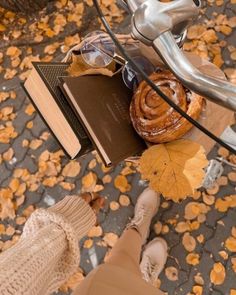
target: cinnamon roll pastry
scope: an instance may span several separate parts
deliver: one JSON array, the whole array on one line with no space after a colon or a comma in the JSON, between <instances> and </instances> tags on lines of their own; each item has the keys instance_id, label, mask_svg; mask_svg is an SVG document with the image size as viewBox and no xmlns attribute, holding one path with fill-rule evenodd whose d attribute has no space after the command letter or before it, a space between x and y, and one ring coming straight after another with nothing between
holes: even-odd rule
<instances>
[{"instance_id":1,"label":"cinnamon roll pastry","mask_svg":"<svg viewBox=\"0 0 236 295\"><path fill-rule=\"evenodd\" d=\"M160 143L167 142L181 138L182 136L192 128L192 124L190 123L164 101L145 81L142 81L138 87L132 99L130 110L131 119L134 127L138 134L147 141L154 143ZM190 116L195 119L198 119L203 105L203 98L195 93L185 88L170 71L163 69L155 73L151 74L149 78L173 101L180 107Z\"/></svg>"}]
</instances>

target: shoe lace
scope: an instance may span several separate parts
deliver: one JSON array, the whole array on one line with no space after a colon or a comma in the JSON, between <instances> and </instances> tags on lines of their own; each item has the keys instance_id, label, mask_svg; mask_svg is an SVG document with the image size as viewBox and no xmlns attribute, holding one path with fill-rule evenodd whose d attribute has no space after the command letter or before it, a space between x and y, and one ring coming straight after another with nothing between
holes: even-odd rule
<instances>
[{"instance_id":1,"label":"shoe lace","mask_svg":"<svg viewBox=\"0 0 236 295\"><path fill-rule=\"evenodd\" d=\"M135 216L131 221L129 225L130 226L134 225L136 226L141 225L144 220L146 216L150 216L150 209L147 208L143 206L141 206L138 211L135 215Z\"/></svg>"},{"instance_id":2,"label":"shoe lace","mask_svg":"<svg viewBox=\"0 0 236 295\"><path fill-rule=\"evenodd\" d=\"M152 263L151 259L148 255L142 272L144 280L148 282L155 283L153 282L157 281L159 273L159 265L155 263L156 264Z\"/></svg>"}]
</instances>

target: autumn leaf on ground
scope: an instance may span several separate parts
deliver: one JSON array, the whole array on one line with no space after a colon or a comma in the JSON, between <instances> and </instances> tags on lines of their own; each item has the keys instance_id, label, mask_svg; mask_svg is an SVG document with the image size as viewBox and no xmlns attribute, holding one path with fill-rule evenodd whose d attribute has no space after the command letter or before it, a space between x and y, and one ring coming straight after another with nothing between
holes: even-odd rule
<instances>
[{"instance_id":1,"label":"autumn leaf on ground","mask_svg":"<svg viewBox=\"0 0 236 295\"><path fill-rule=\"evenodd\" d=\"M178 202L188 196L193 194L195 189L199 188L203 181L205 174L204 169L208 163L203 147L197 143L189 140L178 140L165 144L154 145L144 152L140 160L140 170L142 178L150 181L150 187L156 191L162 193L165 198Z\"/></svg>"},{"instance_id":2,"label":"autumn leaf on ground","mask_svg":"<svg viewBox=\"0 0 236 295\"><path fill-rule=\"evenodd\" d=\"M217 263L215 263L212 270L211 269L210 278L212 283L216 285L220 285L223 284L223 283L225 279L226 274L225 271L225 267L219 262Z\"/></svg>"},{"instance_id":3,"label":"autumn leaf on ground","mask_svg":"<svg viewBox=\"0 0 236 295\"><path fill-rule=\"evenodd\" d=\"M70 277L60 288L61 291L64 292L68 292L69 290L73 290L83 281L84 277L84 276L81 269L79 269L78 272L77 272Z\"/></svg>"}]
</instances>

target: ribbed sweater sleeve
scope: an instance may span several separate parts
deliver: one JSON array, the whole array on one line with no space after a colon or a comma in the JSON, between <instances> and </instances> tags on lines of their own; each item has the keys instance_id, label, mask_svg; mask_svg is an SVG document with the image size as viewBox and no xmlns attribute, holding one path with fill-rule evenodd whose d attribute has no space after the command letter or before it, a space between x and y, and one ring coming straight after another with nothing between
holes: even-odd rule
<instances>
[{"instance_id":1,"label":"ribbed sweater sleeve","mask_svg":"<svg viewBox=\"0 0 236 295\"><path fill-rule=\"evenodd\" d=\"M49 209L37 209L31 216L26 223L20 239L16 245L0 254L0 295L48 295L55 291L75 272L78 267L80 258L78 242L88 231L95 223L96 217L94 213L88 204L84 200L77 196L67 196L61 201Z\"/></svg>"}]
</instances>

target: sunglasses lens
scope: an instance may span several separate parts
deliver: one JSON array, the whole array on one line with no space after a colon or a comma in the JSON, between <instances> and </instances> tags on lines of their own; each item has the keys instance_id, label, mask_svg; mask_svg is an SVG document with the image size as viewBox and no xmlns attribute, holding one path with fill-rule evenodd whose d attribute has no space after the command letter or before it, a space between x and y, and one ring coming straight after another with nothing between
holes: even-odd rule
<instances>
[{"instance_id":1,"label":"sunglasses lens","mask_svg":"<svg viewBox=\"0 0 236 295\"><path fill-rule=\"evenodd\" d=\"M108 34L101 31L94 31L85 36L84 43L84 44L80 50L82 56L85 62L90 66L99 68L101 67L105 67L111 63L113 59L113 57L115 53L115 46Z\"/></svg>"},{"instance_id":2,"label":"sunglasses lens","mask_svg":"<svg viewBox=\"0 0 236 295\"><path fill-rule=\"evenodd\" d=\"M123 67L122 74L123 80L126 86L130 89L135 90L140 82L143 80L140 74L136 73L135 71L130 64L131 63L127 63L124 68ZM148 75L149 75L155 71L155 67L154 66L149 60L142 56L136 56L131 59Z\"/></svg>"}]
</instances>

